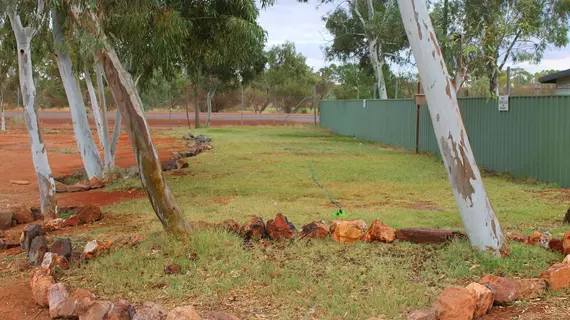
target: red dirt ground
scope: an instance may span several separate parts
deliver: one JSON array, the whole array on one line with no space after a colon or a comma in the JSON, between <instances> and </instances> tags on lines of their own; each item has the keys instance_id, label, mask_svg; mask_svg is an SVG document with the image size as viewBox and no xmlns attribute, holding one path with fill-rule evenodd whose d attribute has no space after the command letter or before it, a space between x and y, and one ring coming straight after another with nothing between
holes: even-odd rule
<instances>
[{"instance_id":1,"label":"red dirt ground","mask_svg":"<svg viewBox=\"0 0 570 320\"><path fill-rule=\"evenodd\" d=\"M28 136L26 131L22 129L14 129L8 134L0 134L0 151L2 158L0 165L0 209L12 205L20 205L39 206L39 193L30 153ZM0 279L5 278L7 273L20 273L16 279L0 280L0 319L7 320L27 320L33 318L39 320L50 319L47 311L38 307L32 299L29 284L29 270L25 269L23 264L1 265ZM55 176L70 174L77 169L82 167L82 160L78 154L69 154L60 152L66 149L76 149L71 127L59 126L57 128L44 126L44 138L48 151L50 165ZM59 206L68 206L92 204L103 206L127 200L144 197L144 193L140 191L129 192L125 191L106 192L97 190L87 192L58 194L57 198ZM120 138L117 150L116 164L120 167L128 167L136 164L128 138L125 133ZM182 144L174 139L153 138L154 142L157 147L161 161L167 159L172 151L181 149ZM21 254L16 260L24 260L23 253L17 248L0 254L0 259L10 254ZM31 183L25 186L13 185L10 180L26 180ZM23 226L18 226L15 230L11 230L10 234L16 235Z\"/></svg>"}]
</instances>

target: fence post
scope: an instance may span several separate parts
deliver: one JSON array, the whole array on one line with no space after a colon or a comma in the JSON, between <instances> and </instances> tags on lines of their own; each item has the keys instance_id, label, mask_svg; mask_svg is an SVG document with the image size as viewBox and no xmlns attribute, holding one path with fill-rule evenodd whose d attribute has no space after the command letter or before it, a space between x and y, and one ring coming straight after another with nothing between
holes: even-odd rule
<instances>
[{"instance_id":1,"label":"fence post","mask_svg":"<svg viewBox=\"0 0 570 320\"><path fill-rule=\"evenodd\" d=\"M419 152L419 139L420 119L420 104L416 104L416 146L415 151L417 155ZM418 95L421 94L421 82L418 82L417 85L417 93Z\"/></svg>"},{"instance_id":2,"label":"fence post","mask_svg":"<svg viewBox=\"0 0 570 320\"><path fill-rule=\"evenodd\" d=\"M481 251L488 251L497 255L508 254L508 246L483 184L481 174L477 166L461 116L454 87L445 64L426 5L425 0L398 0L401 16L416 63L422 84L425 84L424 90L438 143L448 176L465 229L472 246Z\"/></svg>"},{"instance_id":3,"label":"fence post","mask_svg":"<svg viewBox=\"0 0 570 320\"><path fill-rule=\"evenodd\" d=\"M313 93L312 100L313 98L312 104L313 102L314 119L314 125L316 128L317 124L317 119L316 102L316 88L314 85L313 89Z\"/></svg>"},{"instance_id":4,"label":"fence post","mask_svg":"<svg viewBox=\"0 0 570 320\"><path fill-rule=\"evenodd\" d=\"M511 68L509 67L507 67L507 84L506 95L509 96L511 95Z\"/></svg>"}]
</instances>

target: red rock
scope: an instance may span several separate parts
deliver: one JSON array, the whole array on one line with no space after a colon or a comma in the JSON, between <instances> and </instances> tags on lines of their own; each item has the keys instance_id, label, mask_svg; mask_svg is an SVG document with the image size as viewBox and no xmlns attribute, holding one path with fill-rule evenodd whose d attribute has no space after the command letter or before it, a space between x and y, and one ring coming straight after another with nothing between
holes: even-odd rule
<instances>
[{"instance_id":1,"label":"red rock","mask_svg":"<svg viewBox=\"0 0 570 320\"><path fill-rule=\"evenodd\" d=\"M230 219L231 220L226 220L222 222L219 226L221 228L229 232L239 233L240 231L240 225L236 220Z\"/></svg>"},{"instance_id":2,"label":"red rock","mask_svg":"<svg viewBox=\"0 0 570 320\"><path fill-rule=\"evenodd\" d=\"M62 283L58 283L50 286L48 295L49 311L51 319L62 318L68 318L73 316L75 311L75 303Z\"/></svg>"},{"instance_id":3,"label":"red rock","mask_svg":"<svg viewBox=\"0 0 570 320\"><path fill-rule=\"evenodd\" d=\"M34 272L30 281L30 285L32 293L32 296L35 302L42 307L49 307L48 297L49 289L55 282L50 270L42 268L37 268Z\"/></svg>"},{"instance_id":4,"label":"red rock","mask_svg":"<svg viewBox=\"0 0 570 320\"><path fill-rule=\"evenodd\" d=\"M548 246L551 251L562 253L564 252L563 243L564 242L560 239L553 239L549 242Z\"/></svg>"},{"instance_id":5,"label":"red rock","mask_svg":"<svg viewBox=\"0 0 570 320\"><path fill-rule=\"evenodd\" d=\"M68 237L64 239L59 239L54 242L50 249L50 252L55 253L68 259L68 260L71 259L72 252L72 248L71 241Z\"/></svg>"},{"instance_id":6,"label":"red rock","mask_svg":"<svg viewBox=\"0 0 570 320\"><path fill-rule=\"evenodd\" d=\"M570 264L570 255L568 255L564 258L563 263L564 264Z\"/></svg>"},{"instance_id":7,"label":"red rock","mask_svg":"<svg viewBox=\"0 0 570 320\"><path fill-rule=\"evenodd\" d=\"M552 235L550 233L546 232L542 234L541 235L538 240L537 245L538 245L546 249L549 249L549 244L552 239Z\"/></svg>"},{"instance_id":8,"label":"red rock","mask_svg":"<svg viewBox=\"0 0 570 320\"><path fill-rule=\"evenodd\" d=\"M437 244L446 243L454 240L455 239L468 239L465 233L456 231L435 229L415 228L407 228L405 229L398 229L396 232L396 239L401 241L405 241L414 243L427 244Z\"/></svg>"},{"instance_id":9,"label":"red rock","mask_svg":"<svg viewBox=\"0 0 570 320\"><path fill-rule=\"evenodd\" d=\"M135 308L135 314L132 320L162 320L166 319L167 313L160 305L150 302L146 302L141 306Z\"/></svg>"},{"instance_id":10,"label":"red rock","mask_svg":"<svg viewBox=\"0 0 570 320\"><path fill-rule=\"evenodd\" d=\"M528 243L530 238L529 236L525 235L515 232L510 232L506 234L506 236L507 238L514 241L524 243Z\"/></svg>"},{"instance_id":11,"label":"red rock","mask_svg":"<svg viewBox=\"0 0 570 320\"><path fill-rule=\"evenodd\" d=\"M104 320L131 320L135 314L135 310L133 306L127 300L123 299L119 299L112 307Z\"/></svg>"},{"instance_id":12,"label":"red rock","mask_svg":"<svg viewBox=\"0 0 570 320\"><path fill-rule=\"evenodd\" d=\"M394 229L384 224L380 220L375 220L371 225L368 230L363 240L363 241L368 242L383 242L390 243L394 241L396 236Z\"/></svg>"},{"instance_id":13,"label":"red rock","mask_svg":"<svg viewBox=\"0 0 570 320\"><path fill-rule=\"evenodd\" d=\"M57 255L59 256L56 257L56 266L60 267L63 270L68 270L70 267L70 262L66 257Z\"/></svg>"},{"instance_id":14,"label":"red rock","mask_svg":"<svg viewBox=\"0 0 570 320\"><path fill-rule=\"evenodd\" d=\"M465 288L470 290L476 298L477 302L476 308L474 314L474 318L480 318L484 316L493 306L495 293L489 288L483 285L476 283L472 283Z\"/></svg>"},{"instance_id":15,"label":"red rock","mask_svg":"<svg viewBox=\"0 0 570 320\"><path fill-rule=\"evenodd\" d=\"M81 223L80 218L75 215L71 216L71 217L64 220L60 223L60 228L72 227L76 227L80 225Z\"/></svg>"},{"instance_id":16,"label":"red rock","mask_svg":"<svg viewBox=\"0 0 570 320\"><path fill-rule=\"evenodd\" d=\"M351 221L336 221L331 224L330 231L331 236L333 240L339 243L349 244L360 241L365 235L367 230L367 225L365 221L359 220L355 220Z\"/></svg>"},{"instance_id":17,"label":"red rock","mask_svg":"<svg viewBox=\"0 0 570 320\"><path fill-rule=\"evenodd\" d=\"M102 219L102 212L100 208L92 205L86 205L88 206L81 207L76 211L75 216L77 216L81 222L82 223L90 224L96 221L98 221Z\"/></svg>"},{"instance_id":18,"label":"red rock","mask_svg":"<svg viewBox=\"0 0 570 320\"><path fill-rule=\"evenodd\" d=\"M57 254L55 254L50 252L46 252L43 259L41 264L41 268L48 269L53 274L56 263Z\"/></svg>"},{"instance_id":19,"label":"red rock","mask_svg":"<svg viewBox=\"0 0 570 320\"><path fill-rule=\"evenodd\" d=\"M189 307L180 307L175 309L168 313L166 320L200 320L202 319L192 306L187 306Z\"/></svg>"},{"instance_id":20,"label":"red rock","mask_svg":"<svg viewBox=\"0 0 570 320\"><path fill-rule=\"evenodd\" d=\"M305 238L322 239L326 238L329 234L329 228L327 224L323 221L316 221L318 222L313 222L309 224L305 225L301 228L301 232L299 234L299 238Z\"/></svg>"},{"instance_id":21,"label":"red rock","mask_svg":"<svg viewBox=\"0 0 570 320\"><path fill-rule=\"evenodd\" d=\"M83 253L83 254L87 260L91 259L98 255L109 248L111 244L111 242L104 243L100 241L96 240L95 240L88 242L85 246Z\"/></svg>"},{"instance_id":22,"label":"red rock","mask_svg":"<svg viewBox=\"0 0 570 320\"><path fill-rule=\"evenodd\" d=\"M259 240L267 237L267 232L262 217L253 217L251 220L243 224L241 228L241 234L247 239L252 239Z\"/></svg>"},{"instance_id":23,"label":"red rock","mask_svg":"<svg viewBox=\"0 0 570 320\"><path fill-rule=\"evenodd\" d=\"M222 312L215 312L208 318L205 320L240 320L237 316L230 314Z\"/></svg>"},{"instance_id":24,"label":"red rock","mask_svg":"<svg viewBox=\"0 0 570 320\"><path fill-rule=\"evenodd\" d=\"M178 170L184 169L189 167L189 164L185 161L181 159L177 159L179 160L176 160L176 166Z\"/></svg>"},{"instance_id":25,"label":"red rock","mask_svg":"<svg viewBox=\"0 0 570 320\"><path fill-rule=\"evenodd\" d=\"M96 297L90 292L86 290L77 290L72 293L71 298L74 302L76 306L75 313L79 315L85 314L87 311L96 300Z\"/></svg>"},{"instance_id":26,"label":"red rock","mask_svg":"<svg viewBox=\"0 0 570 320\"><path fill-rule=\"evenodd\" d=\"M182 271L181 266L177 264L171 264L165 266L165 274L171 275L174 274L180 274Z\"/></svg>"},{"instance_id":27,"label":"red rock","mask_svg":"<svg viewBox=\"0 0 570 320\"><path fill-rule=\"evenodd\" d=\"M502 304L507 304L516 301L519 297L518 289L517 291L518 286L515 280L511 278L498 277L493 275L485 275L478 283L488 287L495 291L495 303Z\"/></svg>"},{"instance_id":28,"label":"red rock","mask_svg":"<svg viewBox=\"0 0 570 320\"><path fill-rule=\"evenodd\" d=\"M534 232L530 237L528 243L532 245L533 245L537 244L542 234L539 232Z\"/></svg>"},{"instance_id":29,"label":"red rock","mask_svg":"<svg viewBox=\"0 0 570 320\"><path fill-rule=\"evenodd\" d=\"M88 308L85 314L80 315L79 320L101 320L106 319L107 314L111 311L112 303L108 301L94 301Z\"/></svg>"},{"instance_id":30,"label":"red rock","mask_svg":"<svg viewBox=\"0 0 570 320\"><path fill-rule=\"evenodd\" d=\"M37 236L32 240L31 245L28 252L28 260L31 265L41 265L44 256L48 250L47 239L43 236Z\"/></svg>"},{"instance_id":31,"label":"red rock","mask_svg":"<svg viewBox=\"0 0 570 320\"><path fill-rule=\"evenodd\" d=\"M533 299L540 297L546 290L547 286L546 281L542 279L514 279L517 284L517 290L519 294L519 298L524 300Z\"/></svg>"},{"instance_id":32,"label":"red rock","mask_svg":"<svg viewBox=\"0 0 570 320\"><path fill-rule=\"evenodd\" d=\"M472 320L477 306L477 300L474 294L469 289L458 287L447 287L440 295L436 304L437 312L440 320Z\"/></svg>"},{"instance_id":33,"label":"red rock","mask_svg":"<svg viewBox=\"0 0 570 320\"><path fill-rule=\"evenodd\" d=\"M11 209L13 214L13 219L15 219L18 224L23 224L30 223L36 220L30 208L26 206L18 206Z\"/></svg>"},{"instance_id":34,"label":"red rock","mask_svg":"<svg viewBox=\"0 0 570 320\"><path fill-rule=\"evenodd\" d=\"M565 233L564 236L562 240L563 246L563 252L564 256L566 256L570 254L570 231L569 231Z\"/></svg>"},{"instance_id":35,"label":"red rock","mask_svg":"<svg viewBox=\"0 0 570 320\"><path fill-rule=\"evenodd\" d=\"M30 182L26 180L10 180L10 183L14 185L24 186L29 185L30 185Z\"/></svg>"},{"instance_id":36,"label":"red rock","mask_svg":"<svg viewBox=\"0 0 570 320\"><path fill-rule=\"evenodd\" d=\"M5 236L5 231L0 230L0 238L4 238Z\"/></svg>"},{"instance_id":37,"label":"red rock","mask_svg":"<svg viewBox=\"0 0 570 320\"><path fill-rule=\"evenodd\" d=\"M60 218L56 218L56 219L49 220L44 222L42 226L42 227L46 232L50 232L58 230L62 228L62 223L63 225L64 220Z\"/></svg>"},{"instance_id":38,"label":"red rock","mask_svg":"<svg viewBox=\"0 0 570 320\"><path fill-rule=\"evenodd\" d=\"M556 264L552 266L548 269L540 273L540 278L546 281L549 287L553 290L558 290L566 288L570 286L570 264L566 264L562 263L563 264Z\"/></svg>"},{"instance_id":39,"label":"red rock","mask_svg":"<svg viewBox=\"0 0 570 320\"><path fill-rule=\"evenodd\" d=\"M268 221L266 225L266 229L269 236L272 240L291 239L296 233L296 229L288 220L282 213L278 213L275 218Z\"/></svg>"},{"instance_id":40,"label":"red rock","mask_svg":"<svg viewBox=\"0 0 570 320\"><path fill-rule=\"evenodd\" d=\"M4 230L12 227L13 213L11 210L0 210L0 230Z\"/></svg>"},{"instance_id":41,"label":"red rock","mask_svg":"<svg viewBox=\"0 0 570 320\"><path fill-rule=\"evenodd\" d=\"M406 318L406 320L438 320L437 311L435 308L430 308L428 309L424 309L412 311Z\"/></svg>"},{"instance_id":42,"label":"red rock","mask_svg":"<svg viewBox=\"0 0 570 320\"><path fill-rule=\"evenodd\" d=\"M104 187L105 185L99 178L95 177L94 177L89 180L89 185L90 189L96 189Z\"/></svg>"}]
</instances>

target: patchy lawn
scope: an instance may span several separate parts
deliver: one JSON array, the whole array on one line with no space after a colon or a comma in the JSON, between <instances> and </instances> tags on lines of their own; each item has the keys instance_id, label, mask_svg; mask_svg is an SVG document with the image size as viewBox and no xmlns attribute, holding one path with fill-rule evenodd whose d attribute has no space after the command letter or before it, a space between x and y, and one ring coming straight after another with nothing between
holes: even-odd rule
<instances>
[{"instance_id":1,"label":"patchy lawn","mask_svg":"<svg viewBox=\"0 0 570 320\"><path fill-rule=\"evenodd\" d=\"M411 309L430 305L445 285L465 285L487 273L512 276L533 277L552 263L562 260L562 256L539 248L511 243L511 257L497 260L483 253L474 253L465 241L443 246L423 246L404 243L339 245L331 241L299 241L268 245L259 242L252 248L245 248L240 238L223 232L198 230L191 238L180 241L171 239L165 235L147 199L139 199L104 208L106 212L122 224L71 235L78 247L91 239L119 239L128 235L145 234L147 239L137 248L117 250L61 275L64 281L107 298L123 297L135 302L150 300L169 306L193 304L203 313L213 310L233 312L244 319L364 319L380 315L399 320ZM270 220L280 210L298 227L316 220L332 220L331 214L335 209L324 192L311 179L310 163L315 170L316 178L348 212L346 219L380 220L393 227L436 227L462 230L462 225L441 160L427 155L418 155L347 137L330 135L326 131L304 127L274 128L257 127L196 130L212 136L214 149L189 160L190 168L187 175L168 175L168 184L190 221L217 222L230 218L244 223L253 214ZM560 238L566 229L560 224L570 198L569 193L552 185L511 181L503 177L487 177L484 182L504 231L548 231ZM135 179L116 182L108 188L128 190L141 187ZM164 265L177 262L183 269L183 275L164 275ZM181 138L184 131L163 131L156 136ZM547 296L547 301L561 305L559 297ZM569 303L562 301L562 308L568 309ZM180 140L181 151L185 142Z\"/></svg>"}]
</instances>

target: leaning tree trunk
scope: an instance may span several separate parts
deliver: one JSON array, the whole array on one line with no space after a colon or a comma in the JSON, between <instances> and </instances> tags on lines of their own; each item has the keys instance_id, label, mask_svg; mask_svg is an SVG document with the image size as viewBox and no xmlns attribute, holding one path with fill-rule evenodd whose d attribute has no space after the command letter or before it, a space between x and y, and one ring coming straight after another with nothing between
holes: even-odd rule
<instances>
[{"instance_id":1,"label":"leaning tree trunk","mask_svg":"<svg viewBox=\"0 0 570 320\"><path fill-rule=\"evenodd\" d=\"M53 31L53 35L55 46L56 59L60 75L66 94L71 111L74 133L77 145L83 160L84 167L89 178L102 178L103 174L102 162L96 145L91 132L86 108L80 88L72 70L72 63L70 53L64 46L64 31L55 9L52 11Z\"/></svg>"},{"instance_id":2,"label":"leaning tree trunk","mask_svg":"<svg viewBox=\"0 0 570 320\"><path fill-rule=\"evenodd\" d=\"M114 168L114 157L111 150L111 142L109 138L109 132L107 112L107 107L106 98L104 92L103 69L101 65L98 62L95 67L97 84L98 93L99 99L98 98L99 103L101 119L101 133L99 133L100 139L102 139L102 146L104 153L105 173L107 173Z\"/></svg>"},{"instance_id":3,"label":"leaning tree trunk","mask_svg":"<svg viewBox=\"0 0 570 320\"><path fill-rule=\"evenodd\" d=\"M36 32L35 28L29 27L23 27L19 15L13 11L9 11L8 14L16 38L18 54L18 63L19 85L22 93L24 113L24 118L29 135L33 162L38 182L40 194L41 212L44 217L51 218L55 218L57 213L56 190L54 181L48 159L47 151L40 130L39 119L35 107L36 89L34 84L32 63L31 56L31 41Z\"/></svg>"},{"instance_id":4,"label":"leaning tree trunk","mask_svg":"<svg viewBox=\"0 0 570 320\"><path fill-rule=\"evenodd\" d=\"M421 81L423 85L436 135L452 189L466 230L472 246L483 251L489 250L498 255L508 253L508 246L503 235L500 225L486 192L463 123L459 109L455 91L446 67L424 0L398 0L403 21L419 71Z\"/></svg>"},{"instance_id":5,"label":"leaning tree trunk","mask_svg":"<svg viewBox=\"0 0 570 320\"><path fill-rule=\"evenodd\" d=\"M199 98L197 85L195 85L194 88L194 94L195 104L194 102L195 108L195 128L199 128L201 127L200 120L200 115Z\"/></svg>"},{"instance_id":6,"label":"leaning tree trunk","mask_svg":"<svg viewBox=\"0 0 570 320\"><path fill-rule=\"evenodd\" d=\"M119 109L117 105L113 135L110 148L113 165L114 168L114 166L118 141L120 135L121 125L121 114Z\"/></svg>"},{"instance_id":7,"label":"leaning tree trunk","mask_svg":"<svg viewBox=\"0 0 570 320\"><path fill-rule=\"evenodd\" d=\"M208 127L210 126L212 110L212 100L215 94L215 91L217 90L212 90L207 92L206 103L207 101L207 116L206 127Z\"/></svg>"},{"instance_id":8,"label":"leaning tree trunk","mask_svg":"<svg viewBox=\"0 0 570 320\"><path fill-rule=\"evenodd\" d=\"M125 125L136 157L141 179L142 185L148 195L154 210L164 229L168 232L180 236L189 234L191 230L190 224L175 200L165 181L158 156L152 140L148 125L142 107L142 103L134 82L131 76L123 67L115 51L108 42L99 25L99 21L93 12L87 12L87 25L82 25L83 28L98 36L102 46L97 52L97 57L102 64L109 87L125 121ZM74 7L72 11L76 22L85 21L79 18L80 12Z\"/></svg>"}]
</instances>

